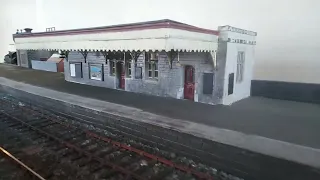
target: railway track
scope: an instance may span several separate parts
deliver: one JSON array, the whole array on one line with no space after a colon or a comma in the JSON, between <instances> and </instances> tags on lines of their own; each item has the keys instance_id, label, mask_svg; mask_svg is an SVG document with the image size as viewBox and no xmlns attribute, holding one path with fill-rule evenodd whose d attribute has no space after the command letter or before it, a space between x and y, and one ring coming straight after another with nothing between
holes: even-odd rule
<instances>
[{"instance_id":1,"label":"railway track","mask_svg":"<svg viewBox=\"0 0 320 180\"><path fill-rule=\"evenodd\" d=\"M132 142L127 142L119 141L119 137L110 134L109 137L87 130L63 120L58 116L39 108L30 107L14 99L6 98L1 98L1 106L0 121L2 129L0 133L6 133L5 147L20 159L29 163L31 167L37 171L46 179L130 179L235 179L240 179L220 172L216 169L204 166L199 166L193 167L192 163L179 160L175 160L175 157L168 159L153 154L137 148ZM32 157L36 157L46 161L34 161Z\"/></svg>"},{"instance_id":2,"label":"railway track","mask_svg":"<svg viewBox=\"0 0 320 180\"><path fill-rule=\"evenodd\" d=\"M204 139L196 139L190 136L186 137L180 135L176 132L162 128L152 127L144 124L140 124L132 120L110 114L103 115L97 112L87 114L87 109L80 109L75 111L73 107L71 111L60 107L57 107L53 104L45 104L45 102L38 102L35 104L33 100L29 100L25 99L24 103L26 107L31 108L36 111L47 117L55 119L80 127L81 129L85 129L96 132L124 144L129 144L131 146L157 156L176 162L178 164L182 163L187 166L191 166L202 171L202 169L208 169L219 176L222 176L222 179L241 179L231 175L234 175L249 180L261 179L260 174L259 164L250 164L251 160L238 155L243 152L237 151L230 153L229 147L222 146L219 144L212 146L209 142ZM17 99L7 94L4 98L17 104L21 103L21 99ZM270 175L262 175L267 179L273 179L268 176ZM195 146L189 144L196 142Z\"/></svg>"}]
</instances>

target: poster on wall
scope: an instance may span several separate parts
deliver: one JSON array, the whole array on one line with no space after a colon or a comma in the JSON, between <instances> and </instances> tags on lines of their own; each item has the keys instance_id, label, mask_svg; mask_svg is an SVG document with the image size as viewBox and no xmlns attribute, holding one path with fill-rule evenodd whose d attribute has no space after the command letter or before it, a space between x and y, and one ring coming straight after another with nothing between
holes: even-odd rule
<instances>
[{"instance_id":1,"label":"poster on wall","mask_svg":"<svg viewBox=\"0 0 320 180\"><path fill-rule=\"evenodd\" d=\"M98 80L102 81L103 79L102 80L103 74L102 69L102 65L90 65L90 79L97 80Z\"/></svg>"},{"instance_id":2,"label":"poster on wall","mask_svg":"<svg viewBox=\"0 0 320 180\"><path fill-rule=\"evenodd\" d=\"M76 75L75 64L70 64L70 75L71 77L75 77Z\"/></svg>"}]
</instances>

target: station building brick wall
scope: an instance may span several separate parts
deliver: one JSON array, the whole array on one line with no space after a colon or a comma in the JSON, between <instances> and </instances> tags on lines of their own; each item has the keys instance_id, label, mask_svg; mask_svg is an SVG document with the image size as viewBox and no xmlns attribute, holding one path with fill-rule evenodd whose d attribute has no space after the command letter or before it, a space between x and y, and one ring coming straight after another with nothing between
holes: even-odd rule
<instances>
[{"instance_id":1,"label":"station building brick wall","mask_svg":"<svg viewBox=\"0 0 320 180\"><path fill-rule=\"evenodd\" d=\"M148 94L152 95L182 99L184 98L184 68L187 64L193 66L195 70L195 101L212 104L217 104L221 103L222 95L223 81L224 80L215 75L225 68L220 68L214 69L213 62L209 53L201 52L180 52L178 57L176 57L172 63L172 69L171 67L166 53L160 51L158 58L158 80L149 79L146 75L146 66L144 53L141 53L137 60L137 64L142 65L142 77L137 79L135 76L135 65L134 61L130 61L132 70L131 77L125 77L125 91ZM65 78L67 81L103 87L116 89L117 85L117 76L112 76L110 72L110 60L105 60L105 57L94 52L89 52L87 56L86 63L82 53L73 51L69 53L68 58L65 62ZM90 63L95 64L101 64L103 68L103 80L101 81L90 79L89 65ZM203 73L212 73L214 77L213 82L212 94L203 94ZM82 77L71 77L70 72L70 63L82 63ZM218 64L224 65L220 63L218 58Z\"/></svg>"}]
</instances>

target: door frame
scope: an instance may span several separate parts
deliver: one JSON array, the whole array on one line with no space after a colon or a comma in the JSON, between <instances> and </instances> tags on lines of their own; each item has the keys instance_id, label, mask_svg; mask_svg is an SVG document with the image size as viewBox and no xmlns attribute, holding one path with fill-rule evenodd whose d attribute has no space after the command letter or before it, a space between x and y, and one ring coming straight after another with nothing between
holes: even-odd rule
<instances>
[{"instance_id":1,"label":"door frame","mask_svg":"<svg viewBox=\"0 0 320 180\"><path fill-rule=\"evenodd\" d=\"M121 89L125 90L125 71L124 62L120 61L117 61L116 64L116 89ZM124 73L124 78L122 78L122 76ZM122 86L123 83L123 88Z\"/></svg>"},{"instance_id":2,"label":"door frame","mask_svg":"<svg viewBox=\"0 0 320 180\"><path fill-rule=\"evenodd\" d=\"M195 69L195 65L191 65L187 64L183 66L183 77L182 75L183 79L183 99L185 99L195 101L196 84L195 81L196 77L194 76L196 76ZM187 98L186 95L186 74L187 68L192 68L193 70L193 93L192 98Z\"/></svg>"}]
</instances>

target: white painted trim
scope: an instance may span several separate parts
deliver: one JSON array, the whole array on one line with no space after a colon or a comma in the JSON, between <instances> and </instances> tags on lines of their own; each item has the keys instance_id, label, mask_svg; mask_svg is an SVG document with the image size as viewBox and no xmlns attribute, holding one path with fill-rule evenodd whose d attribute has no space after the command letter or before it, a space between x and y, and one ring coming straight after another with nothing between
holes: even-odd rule
<instances>
[{"instance_id":1,"label":"white painted trim","mask_svg":"<svg viewBox=\"0 0 320 180\"><path fill-rule=\"evenodd\" d=\"M131 51L136 50L161 50L170 51L171 49L183 51L213 51L217 50L217 36L213 35L168 28L163 28L161 29L155 29L121 32L112 32L102 33L70 35L50 36L29 37L17 38L15 40L16 49L30 49L37 50L41 49L56 50L127 50Z\"/></svg>"}]
</instances>

